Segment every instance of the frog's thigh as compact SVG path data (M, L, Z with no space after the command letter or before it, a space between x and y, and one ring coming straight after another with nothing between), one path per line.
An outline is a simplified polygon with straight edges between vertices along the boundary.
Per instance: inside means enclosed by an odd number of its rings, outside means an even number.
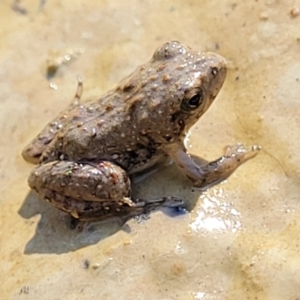
M118 166L110 162L102 162L93 164L70 162L72 161L56 161L40 165L34 169L30 175L28 180L30 187L38 193L43 198L51 201L62 202L69 198L80 201L92 201L96 202L115 201L130 197L130 180L125 171Z

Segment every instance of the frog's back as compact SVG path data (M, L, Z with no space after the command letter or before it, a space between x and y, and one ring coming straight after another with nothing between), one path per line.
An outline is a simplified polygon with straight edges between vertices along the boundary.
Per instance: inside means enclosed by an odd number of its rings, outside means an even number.
M222 66L223 60L218 57L197 51L193 51L177 42L170 42L157 49L149 62L139 67L130 75L122 80L117 87L98 99L85 102L62 113L64 119L59 130L50 142L45 146L40 162L46 162L56 160L89 161L109 160L117 163L128 171L135 170L142 170L155 163L163 154L161 144L174 142L182 137L184 131L188 129L206 110L219 89L219 85L215 90L210 85L214 67ZM191 114L187 111L182 111L182 100L187 101L206 89L206 98L210 100L196 113Z
M178 62L171 60L157 58L157 50L152 59L147 63L139 67L130 75L122 80L117 87L99 99L85 102L69 111L63 126L44 153L42 161L50 161L60 158L77 161L82 160L90 160L94 161L106 159L115 161L127 169L132 165L145 163L160 154L159 143L148 136L156 130L158 135L164 135L171 139L174 134L174 125L170 120L171 114L169 101L166 101L166 94L169 100L175 97L178 92L171 89L170 83L176 82L183 74L182 69L178 69ZM179 109L175 108L174 113Z

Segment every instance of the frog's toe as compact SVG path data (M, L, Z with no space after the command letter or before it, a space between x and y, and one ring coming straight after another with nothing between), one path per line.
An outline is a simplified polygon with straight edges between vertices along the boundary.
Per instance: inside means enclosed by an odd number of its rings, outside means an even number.
M141 199L136 200L137 205L148 206L149 208L162 207L180 207L184 206L184 200L180 198L171 196L165 197L164 197L156 199L149 199L145 200Z
M75 230L79 233L83 231L83 230L88 224L88 222L81 221L80 219L76 218L71 215L70 216L70 228L71 230Z
M184 206L185 203L183 199L176 197L170 196L168 197L163 197L162 199L163 201L162 206L167 207L180 207Z
M256 145L250 146L247 147L240 143L238 143L232 146L226 146L224 150L224 156L227 158L235 159L240 162L244 162L254 157L258 154L261 149L261 146Z

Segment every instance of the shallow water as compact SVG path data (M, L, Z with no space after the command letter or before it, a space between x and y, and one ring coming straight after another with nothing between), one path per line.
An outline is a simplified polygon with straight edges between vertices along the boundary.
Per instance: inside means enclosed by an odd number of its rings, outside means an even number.
M135 0L107 1L56 1L16 1L13 7L11 1L1 1L0 6L0 123L1 129L0 148L1 258L0 270L6 279L0 290L3 299L240 299L297 299L300 295L299 247L300 225L299 167L300 87L299 38L300 16L290 16L294 1L200 1L193 0L139 1ZM35 194L28 192L27 177L33 166L23 161L20 155L22 149L46 123L71 101L76 89L76 75L81 75L84 80L84 97L98 96L114 85L137 66L149 59L156 47L168 40L178 40L196 49L217 52L227 59L229 68L226 83L212 107L191 131L188 142L191 153L213 159L220 155L224 146L238 141L247 144L259 144L264 148L258 156L241 167L225 182L202 194L190 186L173 165L167 166L138 185L135 194L146 196L177 195L189 200L191 212L177 215L171 212L154 212L149 220L140 223L133 219L121 229L117 223L95 224L80 234L69 229L66 216L37 198ZM64 62L53 77L46 79L47 60L60 57Z

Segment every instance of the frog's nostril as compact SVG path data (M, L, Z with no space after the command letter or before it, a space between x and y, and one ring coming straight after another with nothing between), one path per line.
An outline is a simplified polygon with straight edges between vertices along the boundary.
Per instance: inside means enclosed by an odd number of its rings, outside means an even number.
M211 73L214 77L215 76L218 74L219 70L215 67L211 68Z

